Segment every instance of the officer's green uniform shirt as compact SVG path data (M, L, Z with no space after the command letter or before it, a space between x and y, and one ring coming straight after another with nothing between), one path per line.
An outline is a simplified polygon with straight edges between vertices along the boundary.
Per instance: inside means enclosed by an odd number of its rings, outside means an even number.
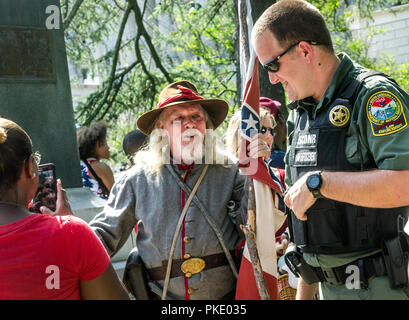
M409 170L409 129L407 123L409 115L409 95L391 81L381 76L373 76L365 80L365 83L359 92L351 116L351 123L356 122L360 130L360 139L364 164L370 164L371 157L379 169L400 170ZM300 107L307 108L312 108L314 117L318 109L329 107L336 89L341 85L348 75L356 75L367 70L354 63L346 54L342 53L339 57L341 61L332 80L323 97L317 105L311 97L298 102ZM347 264L359 258L373 254L374 250L365 252L328 255L304 254L305 260L311 265L325 267L335 267ZM347 160L355 165L360 163L357 141L358 137L350 126L347 132L345 150ZM287 120L288 138L288 148L285 159L286 165L286 185L290 186L289 154L297 112L292 110ZM392 107L389 112L381 114L382 109L382 101L389 102Z

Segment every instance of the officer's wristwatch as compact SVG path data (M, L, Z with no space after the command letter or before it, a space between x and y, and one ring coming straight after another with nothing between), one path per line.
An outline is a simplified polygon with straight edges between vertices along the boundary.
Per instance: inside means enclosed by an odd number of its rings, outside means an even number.
M321 171L317 171L307 177L306 184L310 192L313 194L314 198L323 198L322 193L321 195L320 189L322 185L322 180Z

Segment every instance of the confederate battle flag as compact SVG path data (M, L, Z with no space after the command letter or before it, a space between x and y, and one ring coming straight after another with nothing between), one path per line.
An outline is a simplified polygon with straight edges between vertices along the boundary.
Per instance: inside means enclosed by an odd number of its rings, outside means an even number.
M270 299L276 300L278 295L277 282L277 260L275 242L275 233L282 225L285 220L283 201L282 195L284 191L284 170L268 167L263 158L253 159L248 158L247 148L252 136L260 131L259 102L259 86L258 59L253 52L248 68L246 85L243 96L241 130L241 143L239 165L242 173L253 179L256 205L256 241L258 253L269 293ZM259 300L260 298L247 245L246 244L244 251L239 273L236 292L236 300Z

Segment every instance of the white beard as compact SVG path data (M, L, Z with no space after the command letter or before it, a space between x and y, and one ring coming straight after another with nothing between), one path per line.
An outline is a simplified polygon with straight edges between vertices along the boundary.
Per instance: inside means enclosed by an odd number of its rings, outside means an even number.
M183 163L190 165L194 162L197 163L201 163L202 159L204 155L204 148L203 144L201 144L197 145L193 143L182 147L182 153L181 151L182 159Z
M186 137L194 136L193 140L189 142L189 143L185 145L181 145L180 150L180 157L182 162L189 165L193 163L193 162L197 163L201 163L204 153L203 136L199 130L195 129L191 129L185 131L181 139L185 139L183 138L190 139Z

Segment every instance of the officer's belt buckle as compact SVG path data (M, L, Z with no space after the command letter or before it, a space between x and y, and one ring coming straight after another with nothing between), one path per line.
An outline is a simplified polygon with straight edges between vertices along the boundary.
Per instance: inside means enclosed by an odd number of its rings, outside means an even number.
M181 266L181 269L185 276L189 278L190 277L194 274L196 274L202 271L205 267L205 262L203 259L199 258L191 258L189 259L184 261Z

